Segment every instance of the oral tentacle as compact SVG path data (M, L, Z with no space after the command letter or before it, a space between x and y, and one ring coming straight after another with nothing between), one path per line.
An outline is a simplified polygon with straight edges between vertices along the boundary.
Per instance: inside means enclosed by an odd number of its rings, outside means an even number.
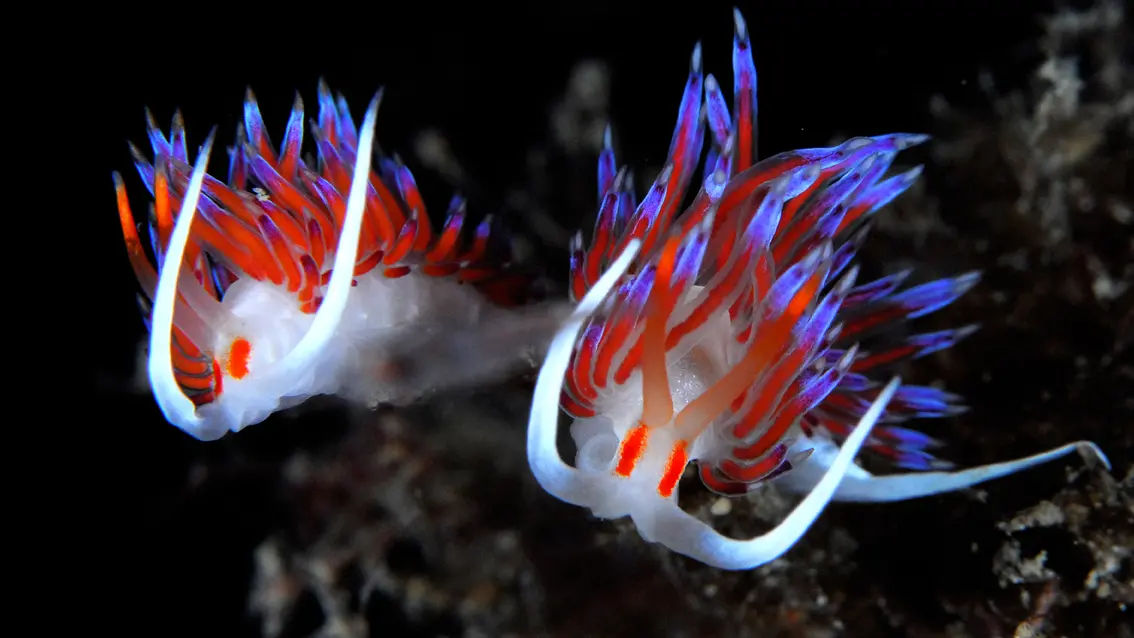
M168 421L201 440L214 440L223 435L227 429L223 424L207 422L196 413L196 406L182 391L175 377L171 348L174 323L174 311L178 294L178 286L186 250L215 134L215 127L201 148L178 216L174 224L159 276L154 300L147 370L151 387L157 403Z
M747 570L768 563L782 555L798 542L828 505L843 479L852 468L854 459L900 383L899 378L893 378L856 426L853 432L840 449L829 467L808 494L780 524L764 535L746 540L739 540L725 537L706 524L680 509L675 502L669 501L661 510L633 516L644 536L665 545L675 551L715 567L728 570Z
M347 210L334 257L332 274L320 307L307 331L293 349L273 366L269 373L276 379L296 378L306 372L331 340L342 319L351 289L351 284L357 259L374 143L377 113L383 95L380 90L370 103L363 121L356 164L347 202Z
M640 240L631 240L606 272L586 294L552 340L536 382L528 424L527 453L530 467L536 479L547 492L568 503L586 506L591 504L597 490L603 489L602 482L606 475L593 476L567 465L559 455L557 440L560 399L573 348L580 332L587 321L599 308L630 267L641 246Z

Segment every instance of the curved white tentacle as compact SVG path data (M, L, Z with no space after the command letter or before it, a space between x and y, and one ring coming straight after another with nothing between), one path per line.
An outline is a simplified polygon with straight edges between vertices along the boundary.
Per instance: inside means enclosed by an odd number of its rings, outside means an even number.
M764 535L746 540L738 540L725 537L708 525L680 509L675 500L665 500L666 506L646 514L651 518L647 521L634 518L640 529L646 527L649 531L650 539L663 544L672 550L721 569L734 570L752 569L776 559L792 547L812 525L830 501L871 431L900 384L900 380L895 376L880 394L860 420L822 477L810 492L778 526Z
M333 263L333 270L326 293L309 329L291 351L277 362L267 373L272 380L296 379L311 372L310 368L332 339L342 319L351 289L365 209L375 134L377 112L383 93L380 89L368 107L361 128L357 156L348 197L343 226L341 230Z
M177 300L178 285L185 252L201 191L216 130L215 127L202 146L169 241L158 282L153 306L147 371L155 399L167 420L195 438L206 441L220 438L228 429L227 424L215 419L203 419L197 414L195 406L184 394L175 378L171 353L174 307Z
M950 472L916 472L877 476L857 467L842 481L832 500L852 502L891 502L919 498L963 489L1055 460L1077 451L1085 458L1099 463L1109 471L1111 466L1106 456L1095 443L1087 441L1079 441L1023 458ZM834 455L834 446L829 444L815 450L806 467L799 468L777 480L777 485L794 492L805 492L810 490Z
M558 430L560 396L564 379L578 334L587 320L599 307L627 270L640 248L640 240L633 240L583 298L556 334L548 350L536 382L528 425L527 452L530 467L536 479L547 492L568 503L588 507L594 500L590 495L595 490L604 489L602 476L586 474L566 464L558 452L556 441Z

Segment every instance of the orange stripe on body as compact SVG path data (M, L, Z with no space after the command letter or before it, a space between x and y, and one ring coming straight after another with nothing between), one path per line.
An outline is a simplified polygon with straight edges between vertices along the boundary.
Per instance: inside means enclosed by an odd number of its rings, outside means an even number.
M687 441L679 440L674 445L666 464L665 470L657 488L658 494L664 498L671 497L689 461Z
M617 476L629 477L644 453L648 441L649 427L641 423L629 431L620 446L617 464L614 471Z
M248 364L251 352L251 345L249 341L242 337L237 337L232 342L226 360L226 370L230 376L236 379L242 379L248 374L249 370Z

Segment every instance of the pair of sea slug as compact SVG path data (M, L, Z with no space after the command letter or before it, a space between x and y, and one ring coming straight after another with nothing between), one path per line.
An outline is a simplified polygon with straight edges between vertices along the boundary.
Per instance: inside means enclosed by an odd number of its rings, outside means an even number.
M917 334L870 349L874 337L953 302L979 281L975 273L904 288L905 272L861 283L854 260L877 211L909 188L920 168L886 176L898 153L927 137L902 133L851 139L835 147L794 150L757 161L757 79L747 25L735 12L732 106L715 76L703 74L700 45L694 49L666 164L640 199L626 168L618 168L608 132L598 163L599 212L589 247L578 234L572 244L569 289L574 311L556 317L534 392L526 442L531 471L547 492L605 518L631 516L643 537L716 567L745 570L776 559L798 541L830 501L896 501L960 489L1079 451L1107 465L1100 449L1083 441L1021 459L953 472L930 452L939 442L904 425L910 419L948 416L960 412L959 397L932 387L905 384L880 372L895 363L946 349L973 331L973 327ZM322 393L373 403L410 401L429 388L401 385L386 364L411 335L473 335L461 343L491 360L502 355L476 336L523 315L516 305L518 279L490 249L491 218L468 231L464 200L453 198L443 228L434 232L412 174L401 161L375 154L375 124L381 93L373 99L357 129L346 103L320 84L317 116L308 125L317 155L301 158L306 113L298 98L277 151L249 91L225 183L205 173L215 135L210 133L191 166L184 125L176 115L168 137L149 119L152 162L132 146L136 168L153 199L144 246L120 176L114 176L121 225L150 331L146 374L166 420L198 439L214 440ZM805 497L783 522L762 537L729 539L678 507L678 481L692 462L708 489L733 497L769 481ZM564 463L555 445L561 410L574 419L575 465ZM861 449L889 460L901 473L875 476L853 462Z

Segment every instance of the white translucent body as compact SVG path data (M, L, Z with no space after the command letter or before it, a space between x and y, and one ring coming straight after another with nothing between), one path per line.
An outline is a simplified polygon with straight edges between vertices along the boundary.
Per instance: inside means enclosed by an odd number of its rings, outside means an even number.
M602 476L610 475L615 467L619 444L639 422L643 409L642 374L637 369L624 384L603 389L594 403L596 417L576 419L569 428L577 449L576 468ZM710 319L699 329L691 346L684 352L671 352L667 368L674 413L679 412L728 372L730 362L742 353L730 350L728 315L723 311ZM596 496L592 509L597 516L612 518L628 515L638 518L646 517L657 506L644 493L661 500L657 487L666 467L672 447L679 439L671 421L667 426L652 428L647 445L632 474L610 484L609 489ZM727 448L718 439L717 429L711 426L694 439L689 447L690 459L706 459ZM692 286L685 303L695 300L702 287ZM675 316L684 316L682 306L675 310ZM671 500L678 498L675 488Z
M640 380L630 379L624 389L603 397L597 417L577 420L570 428L579 450L575 468L563 462L556 445L562 384L578 334L629 267L640 246L635 240L579 303L552 342L538 379L529 421L527 451L532 474L547 491L566 502L590 508L595 515L609 519L629 515L644 538L711 565L726 569L750 569L778 558L800 539L831 500L886 501L909 499L960 489L1064 456L1075 449L1109 467L1104 455L1093 443L1079 442L1023 459L955 472L932 472L874 476L853 462L901 381L895 378L885 387L840 448L825 438L807 438L795 427L788 437L794 437L792 454L813 448L814 453L775 481L781 488L807 495L787 518L767 534L743 541L725 537L678 507L676 488L668 498L657 490L676 436L671 426L651 428L646 448L630 476L620 476L613 471L619 440L640 420L642 409ZM669 362L675 410L679 410L724 374L725 327L718 335L706 333L692 349ZM711 426L694 440L689 458L713 458L727 453L726 444Z
M415 272L393 279L383 276L378 268L355 278L357 285L352 287L337 327L321 349L315 350L309 364L287 379L270 374L276 364L296 347L313 326L315 315L301 312L294 293L271 283L247 278L238 280L227 290L221 306L230 320L216 335L213 352L221 353L221 366L234 338L245 338L251 345L247 375L241 379L225 376L222 393L211 403L197 408L198 415L209 422L228 424L227 430L235 431L260 422L278 410L288 408L316 395L340 395L372 404L416 398L405 395L406 387L381 382L382 349L430 318L440 316L451 322L466 326L475 323L486 305L475 289L448 278L432 277Z

